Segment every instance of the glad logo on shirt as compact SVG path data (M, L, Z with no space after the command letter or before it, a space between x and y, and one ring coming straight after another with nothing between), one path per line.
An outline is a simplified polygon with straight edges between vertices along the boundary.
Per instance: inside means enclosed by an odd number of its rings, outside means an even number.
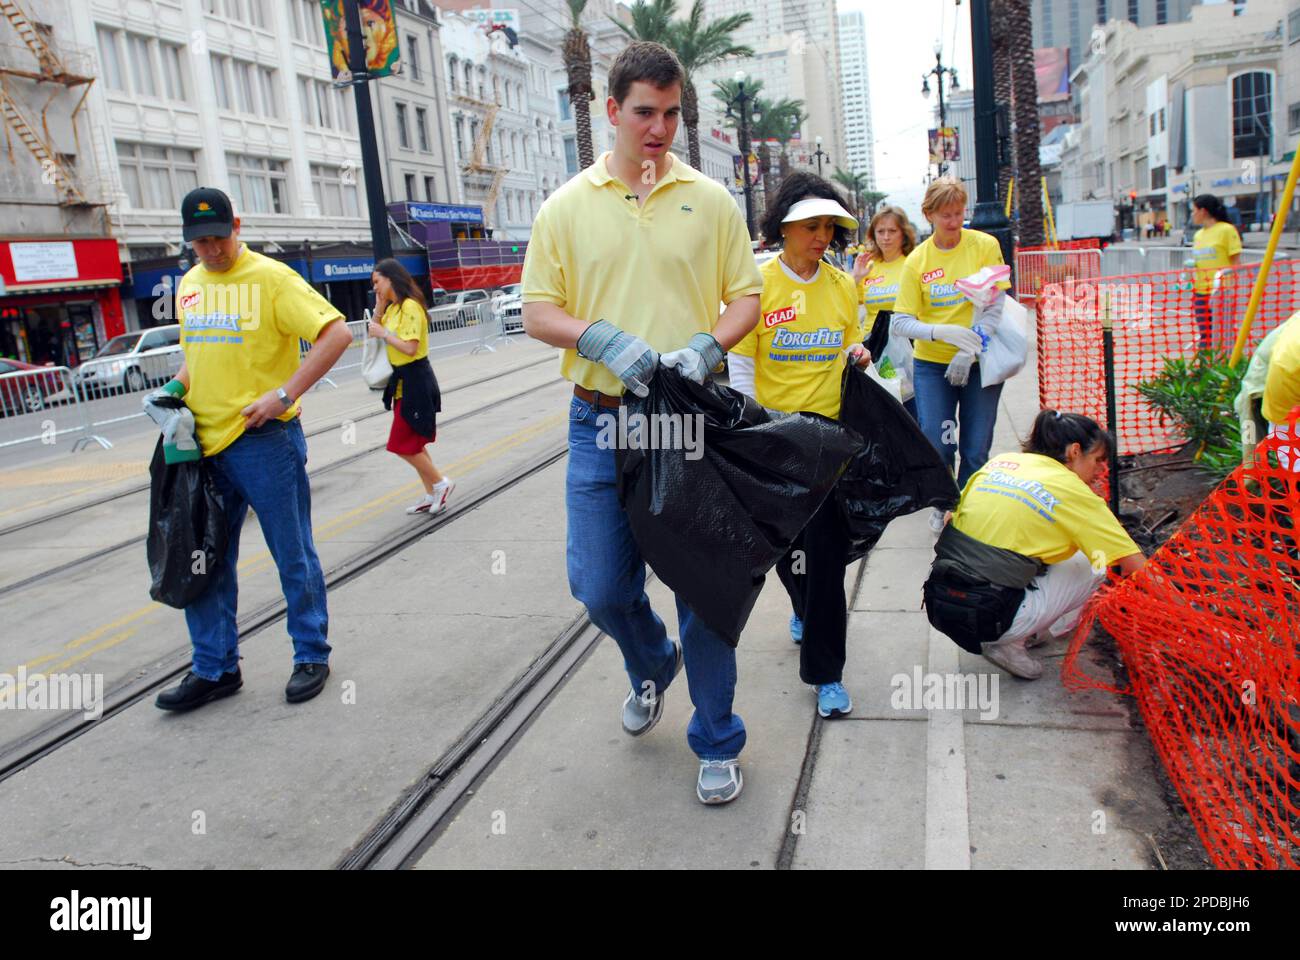
M784 308L764 314L763 320L765 328L769 329L780 324L791 322L795 320L797 316L795 305L791 305Z
M987 466L990 470L994 469L1019 470L1020 464L1015 461L1009 460L999 460L988 464Z
M944 268L938 268L922 275L921 280L922 283L929 283L935 280L941 279L945 276L945 272Z
M881 284L885 282L885 277L883 276L868 278L865 285L869 287Z
M202 300L202 294L198 291L191 291L181 297L179 303L180 309L188 311L197 306Z

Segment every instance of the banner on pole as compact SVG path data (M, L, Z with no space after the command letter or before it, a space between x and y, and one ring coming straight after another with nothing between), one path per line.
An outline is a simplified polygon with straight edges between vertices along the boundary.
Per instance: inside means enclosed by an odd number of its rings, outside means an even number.
M400 53L397 28L390 0L356 0L360 11L368 74L372 77L390 76L400 72ZM336 84L350 83L352 77L349 62L349 50L344 0L320 0L325 33L330 50L331 68Z
M930 163L935 164L960 160L958 127L941 127L936 129L929 129L929 141Z

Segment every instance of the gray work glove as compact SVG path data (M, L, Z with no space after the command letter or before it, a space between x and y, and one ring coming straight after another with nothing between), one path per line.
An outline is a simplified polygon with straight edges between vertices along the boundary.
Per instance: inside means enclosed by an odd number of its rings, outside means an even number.
M983 344L982 338L970 328L958 325L946 324L937 324L930 328L931 336L933 340L945 342L957 347L958 351L964 351L973 355L977 354L982 350Z
M708 333L698 333L691 338L686 347L660 356L659 361L665 367L675 368L680 374L698 384L702 384L710 372L720 364L725 353L716 339Z
M592 323L579 339L576 346L578 354L584 358L604 365L623 383L624 387L640 397L648 396L648 384L653 376L659 358L657 353L641 339L622 331L604 319Z
M180 398L185 388L177 381L173 381L165 387L147 394L143 399L142 406L149 417L161 428L165 463L170 465L201 460L202 454L195 437L195 422L193 414Z
M944 378L952 385L956 387L964 387L969 381L970 371L975 359L974 355L963 350L959 350L947 367Z

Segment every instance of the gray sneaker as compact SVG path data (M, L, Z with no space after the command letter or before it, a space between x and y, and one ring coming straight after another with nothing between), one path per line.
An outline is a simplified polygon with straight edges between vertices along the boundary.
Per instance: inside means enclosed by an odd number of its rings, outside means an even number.
M622 728L629 736L638 737L650 731L660 721L663 711L664 693L648 690L641 694L631 689L624 703L622 713ZM673 672L674 679L680 672L684 662L681 642L676 638L669 637L674 647L676 660Z
M711 761L701 760L697 781L697 797L702 804L713 805L728 803L739 796L743 787L743 779L738 759Z
M982 653L985 659L1016 677L1031 680L1041 677L1043 670L1042 660L1027 651L1023 643L1011 643L1009 644L983 644Z

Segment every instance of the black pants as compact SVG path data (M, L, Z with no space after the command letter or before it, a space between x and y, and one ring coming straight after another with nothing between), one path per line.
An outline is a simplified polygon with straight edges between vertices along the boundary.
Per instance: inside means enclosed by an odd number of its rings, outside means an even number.
M775 568L791 599L794 611L804 623L799 676L804 683L818 685L841 681L846 656L847 603L844 587L846 560L849 543L842 516L832 493Z

